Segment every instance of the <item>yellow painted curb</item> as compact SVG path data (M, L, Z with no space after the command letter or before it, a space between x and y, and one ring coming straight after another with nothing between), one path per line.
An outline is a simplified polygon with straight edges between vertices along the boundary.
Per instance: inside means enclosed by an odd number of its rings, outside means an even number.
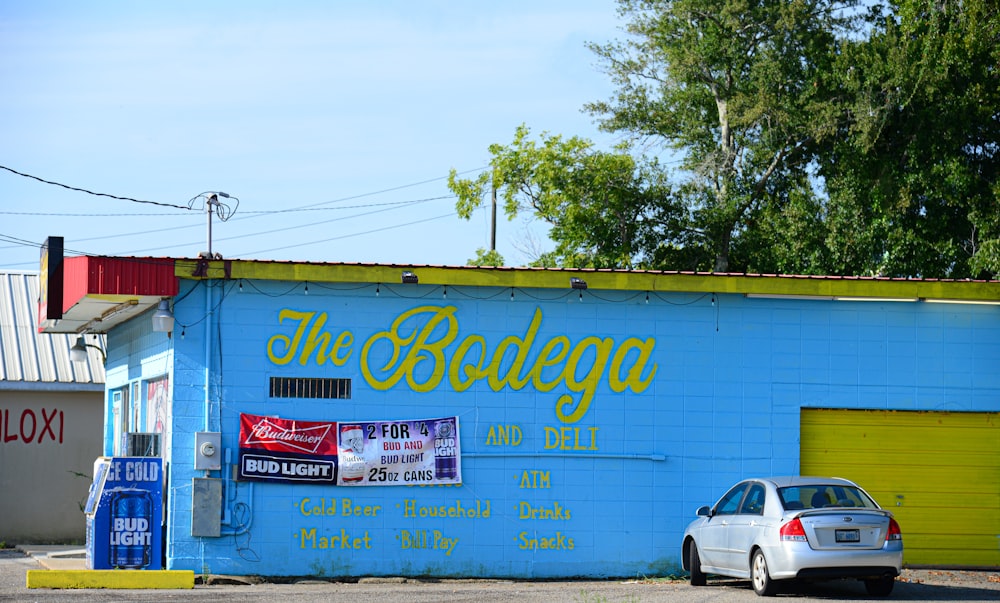
M194 572L190 570L27 570L27 588L78 589L194 589Z

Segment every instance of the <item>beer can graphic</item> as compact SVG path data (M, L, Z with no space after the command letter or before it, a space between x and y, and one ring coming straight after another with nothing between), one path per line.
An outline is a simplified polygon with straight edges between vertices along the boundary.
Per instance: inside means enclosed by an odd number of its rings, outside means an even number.
M140 489L121 488L113 490L111 505L111 513L109 563L112 568L137 569L144 568L150 564L152 551L152 500L148 491Z
M457 444L455 424L452 419L438 421L435 427L434 449L435 453L435 480L457 480Z
M338 469L341 482L353 483L363 481L366 466L363 454L364 446L363 430L360 424L340 425L340 439L338 457Z

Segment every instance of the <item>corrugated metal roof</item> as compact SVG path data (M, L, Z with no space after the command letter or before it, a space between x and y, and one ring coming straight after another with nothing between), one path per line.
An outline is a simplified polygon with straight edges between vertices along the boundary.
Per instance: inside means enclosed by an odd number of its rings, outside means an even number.
M35 272L0 272L0 389L102 389L105 378L102 351L89 347L87 362L74 362L70 360L70 350L79 335L73 334L47 334L38 332L39 277ZM104 336L89 335L84 339L87 343L105 348Z

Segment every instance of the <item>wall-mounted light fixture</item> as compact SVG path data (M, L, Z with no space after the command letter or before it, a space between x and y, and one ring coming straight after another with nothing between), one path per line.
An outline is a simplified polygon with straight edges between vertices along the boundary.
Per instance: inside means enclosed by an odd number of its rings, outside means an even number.
M586 290L588 287L587 283L582 279L574 277L570 277L571 288L573 289Z
M87 344L85 341L84 336L79 336L74 344L70 349L70 359L74 362L86 362L88 355L87 348L93 348L98 350L101 354L103 364L106 364L106 354L100 346L92 344Z
M402 271L401 282L405 284L418 284L418 278L416 274L410 271Z
M793 300L833 301L834 297L830 296L787 294L789 295L779 294L753 293L746 293L743 297L750 299L768 299Z
M993 301L991 300L972 300L950 299L944 299L926 298L922 301L929 303L952 304L990 305L1000 305L1000 300Z
M837 301L873 302L916 302L920 300L917 298L910 298L874 297L841 296L840 296L833 298Z
M154 313L152 317L152 327L154 332L165 332L169 333L173 330L174 322L174 316L170 309L168 300L163 299L159 303L158 308Z

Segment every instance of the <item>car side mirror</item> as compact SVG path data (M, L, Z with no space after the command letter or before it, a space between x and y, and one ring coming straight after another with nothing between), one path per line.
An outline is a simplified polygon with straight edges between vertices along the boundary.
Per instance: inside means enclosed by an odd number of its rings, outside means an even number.
M708 505L699 507L696 511L696 515L699 516L711 517L712 513L711 514L711 508Z

